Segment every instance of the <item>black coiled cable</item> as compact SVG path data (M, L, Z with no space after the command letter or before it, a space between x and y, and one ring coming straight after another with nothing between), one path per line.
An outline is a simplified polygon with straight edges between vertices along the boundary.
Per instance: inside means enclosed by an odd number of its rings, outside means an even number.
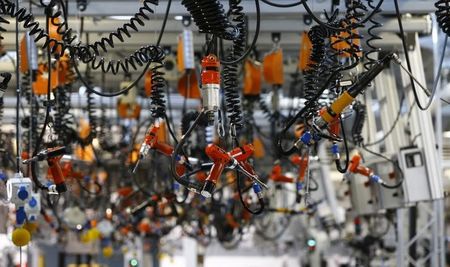
M354 31L359 28L363 28L365 25L361 22L363 17L365 16L365 12L367 11L367 7L363 4L361 0L352 0L346 2L347 9L345 18L340 21L340 25L345 29L339 32L336 43L341 42L345 42L348 47L338 51L339 54L346 54L353 58L358 56L358 53L361 52L361 48L355 41L364 37ZM346 38L342 37L342 32L346 32Z
M232 25L228 18L222 5L219 0L184 0L180 3L186 7L188 11L191 15L195 23L199 27L200 32L205 33L213 34L223 39L229 40L233 40L237 37L239 33L237 28Z
M366 106L359 101L358 102L357 100L353 106L353 110L355 114L354 124L353 125L352 130L352 134L353 142L358 146L363 144L364 139L362 135L362 132L365 120L366 114Z
M280 113L276 111L272 112L270 108L267 104L265 100L263 98L259 97L259 102L258 100L259 107L264 115L265 118L269 120L269 122L274 123L278 121L281 114Z
M110 72L116 74L121 70L128 73L132 69L136 70L141 67L150 62L159 54L157 46L149 45L143 47L121 60L107 60L99 55L102 52L108 52L108 48L114 48L116 41L125 42L125 36L131 37L131 30L138 32L138 24L144 26L144 20L151 19L147 13L155 13L150 5L158 5L158 0L144 0L143 5L130 21L119 28L108 36L90 45L76 44L72 44L76 37L72 35L72 30L67 27L67 22L57 23L55 20L61 16L60 10L51 16L51 20L54 25L58 26L58 33L62 35L63 42L52 38L45 32L35 20L33 15L27 12L26 8L20 8L16 13L15 8L15 4L7 0L0 0L0 14L6 14L22 23L24 28L29 30L29 35L35 35L36 42L42 39L44 43L42 47L45 48L50 47L52 53L58 53L61 57L67 49L73 59L77 58L86 64L90 64L91 68L95 70L99 69L106 73ZM0 28L0 32L6 29Z
M330 33L327 28L320 26L313 26L308 33L310 39L312 44L312 48L311 53L309 60L308 69L304 73L304 94L306 101L305 106L308 106L308 109L305 114L307 118L312 116L314 112L318 109L318 105L317 100L313 98L317 93L318 89L320 86L317 81L317 75L323 61L325 57L325 39L330 37ZM312 103L313 100L316 103Z
M437 9L435 13L437 18L438 25L447 36L450 36L450 0L439 0L435 2L435 6Z
M372 43L377 40L381 40L382 38L381 36L375 33L375 31L383 26L383 25L376 20L375 19L377 14L381 12L383 10L379 9L375 12L375 16L368 21L372 24L368 29L367 33L368 33L369 37L370 38L366 39L366 44L369 49L370 50L366 51L364 56L367 62L364 65L364 69L368 70L377 62L378 58L374 58L372 55L380 52L381 48L377 47ZM368 6L373 9L376 7L372 4L374 4L374 0L368 0Z
M164 72L161 71L164 69L164 63L163 63L165 56L164 51L161 50L159 55L157 59L155 59L156 65L151 69L152 77L151 75L152 86L151 97L150 95L152 108L151 107L152 117L155 118L164 118L166 113L166 107L164 97L164 93L167 86L167 82L164 77Z
M238 63L225 65L223 71L224 89L226 109L230 124L237 130L241 130L243 125L242 120L242 108L238 89L239 83L238 78L239 74L238 69ZM242 11L241 0L230 0L230 15L234 23L236 23L236 27L240 34L233 41L232 49L226 60L232 60L237 57L239 57L244 53L246 37L246 28L245 15Z
M0 0L0 14L4 15L8 15L12 18L16 18L19 23L23 23L23 27L29 30L29 35L35 35L35 42L43 40L42 49L51 48L51 52L54 53L60 50L60 55L62 56L67 46L66 44L50 37L43 28L40 27L39 22L37 22L32 14L27 12L26 8L19 8L16 12L16 4L7 0ZM58 33L62 35L62 39L66 42L67 41L73 42L75 38L70 36L71 34L71 30L63 31L62 28L66 26L66 22L56 24ZM52 23L55 23L57 18L61 17L61 12L59 11L49 16ZM6 29L0 27L0 32L6 32ZM0 23L9 23L2 20Z
M79 138L79 142L82 146L86 146L90 145L95 137L97 137L97 132L98 120L96 112L95 101L93 94L91 91L87 90L86 94L87 96L87 109L88 117L90 128L89 135L85 138ZM90 71L89 68L86 72L86 75L88 79L88 82L91 83Z
M64 85L57 88L56 93L56 100L55 114L54 116L55 120L54 125L55 133L57 134L60 145L67 145L75 141L77 136L76 131L74 125L74 118L70 111L71 108L70 103L71 102L70 95L70 85Z

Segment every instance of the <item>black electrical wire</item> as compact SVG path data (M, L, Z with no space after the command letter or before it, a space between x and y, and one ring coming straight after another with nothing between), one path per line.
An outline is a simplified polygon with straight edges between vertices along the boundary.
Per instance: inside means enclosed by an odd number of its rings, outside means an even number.
M259 208L256 210L252 210L245 202L243 198L243 193L241 185L241 179L240 174L238 170L236 170L236 177L237 189L240 201L245 210L254 215L258 215L262 213L264 211L265 207L265 203L263 198L259 198L258 196ZM239 147L239 142L236 137L234 140L236 148L237 147ZM242 148L240 149L243 151L244 151Z
M222 72L223 90L225 98L223 99L225 104L226 110L229 120L230 127L235 127L235 132L241 130L243 127L242 107L238 88L239 84L238 80L239 76L238 64L231 65L225 65ZM242 12L243 8L241 4L241 0L231 0L230 3L229 17L231 17L232 21L236 23L236 27L239 31L239 35L234 39L232 47L227 57L228 59L232 59L236 56L240 56L245 48L246 34L247 31L245 25L245 14ZM220 44L221 51L223 51L222 41Z
M402 184L404 180L404 174L398 163L387 157L381 154L367 148L368 147L363 146L362 148L367 152L371 154L384 159L392 164L393 164L394 168L397 169L398 173L400 177L399 181L396 184L392 185L387 184L383 181L381 184L381 186L382 186L389 189L394 189L399 188Z
M176 164L177 158L180 153L179 153L184 145L186 141L190 136L192 132L200 122L205 112L203 109L199 114L195 120L183 136L175 147L173 152L171 156L171 161L170 168L172 175L172 176L177 182L190 190L194 190L199 193L202 189L202 185L197 182L193 181L193 182L189 181L189 177L183 179L183 178L179 176L176 170Z
M45 114L44 124L42 128L39 136L36 142L32 157L36 156L40 150L41 144L43 140L46 129L50 120L51 100L51 79L52 74L51 51L51 47L47 45L47 54L48 70L47 93L46 113ZM39 180L38 175L36 171L37 166L37 162L33 161L31 163L31 176L33 181L38 188L42 190L48 190L48 187L42 184ZM49 35L50 21L50 17L51 7L46 7L46 34Z
M257 210L253 210L246 204L244 199L243 198L243 191L241 185L240 175L237 171L236 173L237 179L237 189L240 201L245 210L254 215L258 215L262 213L264 211L265 207L265 203L263 199L260 199L258 198L260 206L259 207Z
M94 182L96 189L95 191L92 191L84 185L82 183L80 180L81 179L76 179L77 182L80 188L84 191L90 195L98 196L101 195L102 187L100 183L96 181L97 182Z
M78 75L78 76L87 89L88 90L95 94L106 97L112 97L121 95L127 92L132 88L138 84L138 83L147 72L152 62L153 61L149 61L140 74L137 79L126 88L123 89L115 93L109 93L111 94L104 93L97 91L93 88L87 84L80 74L80 73L76 64L74 64L75 69ZM172 0L168 0L167 2L167 6L165 14L163 21L157 41L156 46L157 47L159 47L167 22L171 6Z
M302 3L305 9L314 21L318 23L320 25L327 27L328 29L340 32L346 30L345 28L341 28L333 26L320 20L317 16L315 16L313 12L310 8L307 3L307 0L303 0ZM379 2L375 8L368 16L358 23L364 24L372 18L377 12L381 6L383 4L384 0L379 0Z
M19 126L20 111L19 106L20 108L20 96L21 92L20 81L19 62L20 58L19 43L19 22L17 18L16 17L15 24L15 28L16 32L15 37L16 45L15 43L16 53L16 64L15 68L16 78L16 154L17 152L16 159L16 173L20 173L21 156L20 153L20 124ZM19 7L19 2L20 1L16 0L16 12L18 11Z
M290 148L291 149L286 150L283 148L282 141L283 137L287 131L298 119L302 118L305 114L314 104L320 97L324 91L328 88L329 83L331 83L339 74L339 70L337 70L329 76L329 77L320 90L318 90L315 96L293 117L287 122L285 126L278 135L277 139L277 148L279 152L283 155L287 156L292 154L296 152L297 150L296 146L295 145Z
M288 8L298 6L302 4L305 0L288 4L280 4L272 2L268 0L262 0L260 1L268 5L280 8Z
M76 64L74 64L74 68L80 80L86 87L88 91L101 96L108 97L118 96L127 92L139 82L148 70L152 62L151 57L152 54L147 54L160 50L159 45L161 41L166 25L172 1L173 0L168 0L165 15L156 46L148 45L150 46L145 46L137 50L131 57L135 62L125 60L126 64L122 64L118 63L121 67L132 66L136 63L145 63L147 60L145 67L136 80L127 87L115 93L104 93L97 91L89 85L87 81L83 77ZM134 18L130 19L130 23L126 24L121 28L118 29L116 33L112 33L110 37L105 39L88 48L76 46L65 46L61 43L56 42L41 32L40 32L38 23L29 23L32 19L32 15L25 16L26 12L24 9L20 15L9 12L9 15L19 17L23 22L25 19L25 27L27 26L32 28L30 34L34 34L38 33L40 35L35 39L44 38L46 43L53 43L54 45L53 50L57 46L62 47L63 52L67 47L71 52L71 54L82 56L79 54L90 53L89 49L97 51L99 47L104 50L106 49L106 44L113 45L112 38L115 37L122 41L123 38L122 33L129 36L128 28L135 29L134 23L137 22L142 25L142 23L136 16L145 16L140 13L135 14ZM67 21L58 27L59 28L66 27L66 35L70 35L71 29L68 28ZM110 65L108 68L103 67L102 70L108 70L112 68ZM7 6L0 6L1 7L7 11ZM93 64L94 68L98 68L100 66ZM64 2L60 1L61 5L64 6ZM105 61L100 61L101 65ZM140 9L145 9L148 7L144 7ZM75 37L69 39L72 41ZM73 62L75 60L73 56L72 58ZM135 18L134 22L131 21ZM0 4L4 4L2 1Z
M340 123L341 131L342 129L342 134L345 150L346 158L345 163L345 167L342 167L341 164L340 160L338 159L335 160L336 167L339 172L344 174L345 173L346 173L348 168L350 159L349 152L348 143L345 132L344 124L342 118L340 117L339 119Z
M165 119L167 123L167 127L169 132L171 136L174 141L175 144L179 143L178 142L175 132L173 130L172 126L171 121L168 116L166 112L165 115L164 113Z
M256 27L255 32L252 43L251 44L245 52L238 58L230 61L223 60L219 61L224 65L233 65L238 63L242 61L253 51L256 46L257 41L259 37L260 31L260 26L261 16L260 5L259 0L255 0L256 16Z
M444 40L443 50L441 54L441 57L435 79L433 83L433 88L426 104L422 105L419 98L415 84L415 78L410 74L410 81L415 100L417 104L419 109L423 111L428 110L432 103L435 95L437 91L437 87L439 83L441 74L441 70L443 65L443 61L445 56L446 47L448 38L448 33ZM400 31L400 35L407 65L408 70L412 75L412 69L410 59L406 42L405 37L405 33L403 27L400 10L399 9L398 0L394 0L395 9L399 27ZM427 91L424 87L423 90Z

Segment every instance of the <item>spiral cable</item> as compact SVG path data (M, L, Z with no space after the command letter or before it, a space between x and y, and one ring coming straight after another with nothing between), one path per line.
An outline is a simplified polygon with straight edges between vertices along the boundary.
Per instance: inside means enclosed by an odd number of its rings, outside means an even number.
M450 0L439 0L435 2L435 6L437 9L435 13L437 18L438 25L447 36L450 36Z
M355 113L355 118L354 123L352 129L352 135L353 141L356 145L360 145L363 144L364 140L363 135L362 137L362 132L364 125L366 115L367 111L365 105L359 101L358 101L353 105L353 109Z
M110 136L109 131L111 128L111 124L110 122L106 116L106 110L105 105L101 104L100 107L100 115L101 113L99 120L99 130L97 135L99 142L100 147L105 151L112 153L116 152L119 149L118 145L114 144L111 140Z
M225 65L223 70L224 90L226 110L231 125L233 125L238 130L242 129L243 125L242 108L238 88L239 84L238 75L239 77L238 64L235 64ZM230 17L232 17L232 21L236 24L239 34L233 41L233 46L228 56L227 60L231 60L243 54L245 49L246 31L245 15L242 11L241 0L230 0Z
M97 132L98 120L96 112L95 101L93 94L94 93L88 90L87 91L86 93L87 97L87 111L90 129L89 135L85 138L79 138L79 142L82 146L86 146L90 145L95 137L97 137ZM86 72L86 76L88 80L88 82L91 86L92 77L90 75L90 71L89 68Z
M352 57L359 57L358 55L361 51L361 47L356 44L355 40L360 40L364 37L360 34L354 32L359 28L364 28L365 24L361 21L365 15L365 12L367 12L367 8L361 0L353 0L345 2L347 9L345 18L340 21L340 24L344 27L347 37L343 38L339 35L339 39L347 44L349 47L338 52L349 54Z
M364 57L367 61L364 65L364 69L368 70L377 62L378 58L377 58L372 55L377 54L381 51L381 48L375 46L374 43L377 40L382 40L383 38L379 35L375 33L375 31L383 26L382 24L375 19L378 13L383 12L381 11L383 10L379 9L375 12L375 16L368 21L371 23L371 27L368 28L367 32L369 36L370 37L366 39L366 44L369 49L369 50L365 52ZM375 8L374 4L374 0L368 0L368 6L373 9Z
M49 47L51 52L63 56L67 49L72 59L77 58L87 65L88 63L93 70L100 70L105 73L111 73L116 74L120 71L129 72L143 66L157 58L160 53L161 48L153 45L148 45L140 48L130 55L120 60L108 60L100 56L101 52L107 53L109 48L114 48L117 41L124 42L126 37L131 37L131 30L138 32L138 24L142 26L145 25L144 20L151 19L148 13L153 14L154 12L150 5L158 5L158 0L144 0L143 5L135 15L130 19L129 23L126 23L108 36L89 45L77 44L72 44L77 37L72 35L72 29L67 27L67 21L59 23L55 20L61 16L61 12L58 11L51 15L51 21L57 28L58 33L62 35L62 42L50 37L34 18L25 8L21 8L16 12L16 4L7 0L0 0L0 14L4 14L17 19L19 23L23 23L23 27L29 30L29 35L35 35L35 42L43 40L42 49ZM4 28L0 27L0 33L6 31Z
M325 39L329 38L331 32L326 28L322 26L313 26L308 33L310 39L312 44L312 48L309 60L308 69L304 73L304 94L306 101L304 106L310 106L306 112L306 117L310 117L318 108L318 104L317 101L312 102L320 86L318 82L318 75L322 63L325 58Z
M22 133L23 139L22 137L24 147L27 151L31 151L33 146L37 142L38 132L41 128L39 126L39 120L42 116L42 109L39 108L38 100L37 96L33 95L32 90L31 76L30 72L25 72L21 77L21 93L24 97L30 106L30 115L23 117L21 121L21 126L25 129Z
M164 69L164 63L163 63L165 56L164 52L159 55L159 56L156 60L156 65L150 69L152 74L151 78L152 86L151 97L150 95L151 101L151 107L152 105L151 112L153 118L164 118L166 113L166 102L164 98L164 93L167 86L167 82L164 77L164 72L161 70Z
M239 34L237 28L232 25L228 18L222 5L219 0L184 0L180 3L185 6L188 11L191 15L200 32L205 33L213 34L223 39L232 40L236 38Z
M259 107L264 115L265 118L269 120L269 122L274 123L278 120L277 116L274 111L273 113L271 110L264 99L260 97L258 102L259 106Z
M75 141L76 133L74 126L74 117L70 113L70 107L71 109L70 103L71 99L70 98L70 86L64 85L59 87L56 91L56 96L57 102L56 107L56 111L54 116L55 120L54 125L55 123L55 132L61 145L66 145L71 143Z
M72 42L76 39L70 36L71 34L71 30L63 30L64 27L66 27L66 22L60 23L55 24L56 20L60 17L62 13L58 11L50 15L50 19L53 24L57 26L57 32L62 35L62 39L64 42L59 41L50 37L46 32L45 29L41 28L39 22L37 22L32 14L27 12L26 8L19 8L16 12L16 4L7 0L0 0L0 14L4 15L8 15L12 18L16 18L19 23L23 23L23 27L29 30L29 35L35 35L34 41L37 42L43 40L42 48L45 49L49 47L52 53L59 51L61 57L69 44L63 43L68 41ZM6 32L6 29L0 27L0 32ZM7 20L0 20L0 23L7 23Z

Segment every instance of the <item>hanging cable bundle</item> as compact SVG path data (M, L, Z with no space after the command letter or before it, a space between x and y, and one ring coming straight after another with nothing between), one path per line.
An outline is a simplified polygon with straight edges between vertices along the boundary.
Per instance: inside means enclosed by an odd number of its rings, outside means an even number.
M321 86L318 84L317 77L318 72L325 57L325 39L329 38L330 34L329 30L322 26L313 26L308 33L310 39L312 44L312 49L311 54L309 60L308 68L304 74L304 93L306 101L305 105L309 106L309 107L305 114L307 118L311 116L314 112L318 110L318 104L316 99L315 103L311 103L317 93L318 89Z
M41 129L38 122L40 117L41 119L43 115L42 112L43 110L39 108L38 98L32 92L31 76L30 72L22 73L21 80L21 93L25 98L27 102L30 106L30 115L23 117L21 121L21 126L27 130L22 132L24 148L28 151L31 151L33 147L37 140L38 133Z
M437 9L435 13L437 18L438 25L447 36L450 36L450 1L448 0L440 0L435 2L435 6Z
M131 37L131 30L138 32L138 24L144 26L144 20L150 19L148 13L153 14L154 12L150 5L158 5L158 0L145 0L139 11L131 18L129 23L126 23L108 36L90 45L76 44L72 44L76 37L72 35L72 30L67 27L67 22L60 23L55 20L61 16L61 11L56 12L51 16L51 20L58 28L58 32L62 37L63 42L50 37L35 19L33 15L27 12L26 8L21 8L16 12L16 5L8 0L0 0L0 14L6 14L22 23L24 28L29 30L29 35L35 35L35 42L43 40L42 48L50 47L51 53L57 53L62 57L67 49L71 57L80 59L85 64L90 64L91 68L95 70L99 69L106 73L110 72L116 74L120 71L128 72L132 69L136 70L148 63L153 61L159 54L159 48L152 45L148 45L140 48L130 55L120 60L108 60L100 56L101 52L108 53L108 47L114 48L116 41L124 42L124 36ZM6 32L4 28L0 27L0 32ZM6 23L3 19L0 23ZM62 28L66 28L63 32Z
M369 49L370 50L366 51L364 56L367 62L364 65L364 69L369 70L377 61L379 59L373 56L381 51L381 48L377 47L372 43L376 41L377 40L382 40L381 36L375 33L375 31L383 26L383 25L376 20L375 19L378 13L379 13L383 10L379 9L375 11L375 15L368 21L372 24L367 31L370 38L366 39L366 44ZM374 0L368 0L368 6L373 9L375 8L374 4Z
M355 118L354 123L352 129L352 135L353 141L356 145L360 145L363 143L364 139L362 135L362 132L364 125L366 113L366 106L359 101L355 101L357 102L353 105L353 109L355 114Z
M71 143L75 140L76 134L74 127L73 115L70 114L70 86L65 85L59 87L56 91L56 96L57 102L56 100L55 117L54 115L55 120L54 124L55 132L61 145L66 145Z
M223 70L224 90L227 114L230 121L230 125L234 126L236 130L240 130L243 126L242 121L242 110L240 98L238 90L239 83L238 76L239 76L238 69L238 63L226 65ZM230 15L237 28L239 31L239 35L233 41L233 45L230 53L227 58L228 61L232 61L235 57L240 57L244 51L245 47L246 29L245 16L242 11L241 0L230 0Z
M167 86L167 82L164 77L164 73L160 70L164 68L164 63L163 63L165 56L164 52L161 48L160 52L161 52L157 59L155 59L156 64L151 70L152 75L151 78L152 86L151 97L150 95L152 108L151 107L152 117L155 118L164 118L166 113L166 107L164 97L164 93Z
M28 71L27 73L23 73L21 77L21 84L22 92L21 92L24 96L26 100L29 104L31 104L32 92L31 75Z
M54 14L50 15L51 22L56 24L57 28L57 33L62 35L62 40L70 43L66 44L65 43L52 38L46 33L46 30L40 27L39 22L37 22L32 14L27 12L26 8L18 8L17 12L15 3L6 0L0 0L0 14L4 15L8 15L12 18L16 18L19 23L23 23L23 27L29 30L29 35L35 35L35 42L43 40L42 48L45 49L49 47L52 53L59 52L61 57L63 55L67 45L73 42L76 38L71 36L71 30L62 30L67 26L66 22L60 23L56 23L57 19L62 15L60 11L55 12ZM0 27L0 32L6 32L6 29ZM0 22L1 23L10 23L3 19Z
M193 18L194 21L202 33L206 33L213 34L221 38L228 40L232 40L236 38L239 33L237 29L230 22L227 17L224 9L222 5L219 0L183 0L181 3L185 6Z
M342 48L338 50L339 55L342 55L355 58L360 58L361 48L359 41L364 37L357 32L358 28L363 28L365 25L361 22L368 8L363 4L361 0L352 0L350 1L346 1L346 5L347 9L346 16L339 23L344 29L344 31L338 32L336 44L343 43Z
M86 146L91 144L93 139L97 137L97 132L98 120L95 108L95 100L93 94L90 90L86 90L87 102L87 110L90 129L88 136L84 138L79 138L79 142L82 146ZM90 75L90 71L91 70L87 69L86 74L88 81L89 85L91 85L91 82L92 78Z
M272 112L271 110L264 99L260 97L259 100L259 107L263 113L266 119L267 119L272 123L276 122L278 118L276 112Z

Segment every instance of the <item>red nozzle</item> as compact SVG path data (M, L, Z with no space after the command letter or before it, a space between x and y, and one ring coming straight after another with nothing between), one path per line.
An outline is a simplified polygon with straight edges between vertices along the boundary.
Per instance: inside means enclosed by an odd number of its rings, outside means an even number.
M273 166L270 178L271 179L276 182L293 183L293 179L282 174L282 170L280 165L278 164L277 164Z
M373 170L360 164L361 162L361 156L358 154L357 154L352 157L352 158L349 165L348 170L353 173L357 173L365 176L368 177L373 174Z
M48 158L47 161L50 170L53 178L54 184L55 182L57 192L59 193L66 192L67 188L65 184L65 178L62 169L60 165L60 160L63 156L58 156L56 157Z
M173 152L173 147L165 143L159 143L157 133L160 127L153 124L149 129L146 134L144 142L152 149L154 149L167 156L171 156Z
M291 162L299 167L298 170L298 180L299 182L303 182L305 178L307 167L308 169L308 156L304 156L304 157L297 155L295 155L291 157Z

